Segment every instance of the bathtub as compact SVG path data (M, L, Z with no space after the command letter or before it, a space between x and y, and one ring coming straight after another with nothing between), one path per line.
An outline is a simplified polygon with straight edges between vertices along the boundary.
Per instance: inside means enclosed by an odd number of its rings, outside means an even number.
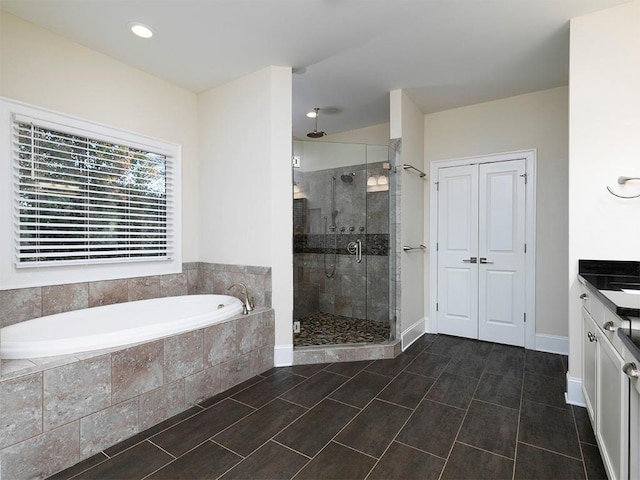
M189 295L145 300L89 308L32 319L2 328L0 338L0 359L22 359L71 354L126 345L155 339L203 327L229 319L242 311L242 302L235 297L223 295Z

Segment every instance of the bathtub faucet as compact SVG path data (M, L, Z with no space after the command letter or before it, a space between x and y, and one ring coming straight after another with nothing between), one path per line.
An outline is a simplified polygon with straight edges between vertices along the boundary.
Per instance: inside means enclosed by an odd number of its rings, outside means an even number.
M241 287L244 295L243 312L245 315L254 310L254 305L250 297L249 299L247 286L243 282L239 282L233 284L226 289L229 290L236 286Z

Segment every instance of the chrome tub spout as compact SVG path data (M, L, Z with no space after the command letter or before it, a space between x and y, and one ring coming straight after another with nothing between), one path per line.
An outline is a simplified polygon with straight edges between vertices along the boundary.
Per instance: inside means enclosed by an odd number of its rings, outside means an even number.
M243 313L245 315L254 310L254 305L253 301L249 298L247 285L241 282L233 284L227 288L227 291L232 289L232 288L237 286L242 288L243 296L244 294Z

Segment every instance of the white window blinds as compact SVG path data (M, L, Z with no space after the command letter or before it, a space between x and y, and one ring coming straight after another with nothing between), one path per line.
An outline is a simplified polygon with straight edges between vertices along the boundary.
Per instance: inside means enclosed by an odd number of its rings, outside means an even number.
M127 145L111 138L93 138L84 132L16 115L13 119L13 179L15 210L16 267L158 260L170 260L174 254L173 208L174 202L174 165L170 156Z

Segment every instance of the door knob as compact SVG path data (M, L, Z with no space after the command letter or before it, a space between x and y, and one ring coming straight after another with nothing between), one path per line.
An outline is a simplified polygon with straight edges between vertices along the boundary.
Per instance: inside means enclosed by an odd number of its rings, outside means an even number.
M481 257L480 259L480 263L483 264L492 264L495 262L487 260L485 257Z
M637 368L635 364L636 363L631 362L630 363L626 363L622 368L622 370L628 377L632 378L636 378L640 377L640 372Z
M471 257L468 259L463 259L464 264L465 263L469 263L476 264L477 262L477 257Z
M584 300L588 298L588 295L586 293L582 293L579 297L580 299Z

